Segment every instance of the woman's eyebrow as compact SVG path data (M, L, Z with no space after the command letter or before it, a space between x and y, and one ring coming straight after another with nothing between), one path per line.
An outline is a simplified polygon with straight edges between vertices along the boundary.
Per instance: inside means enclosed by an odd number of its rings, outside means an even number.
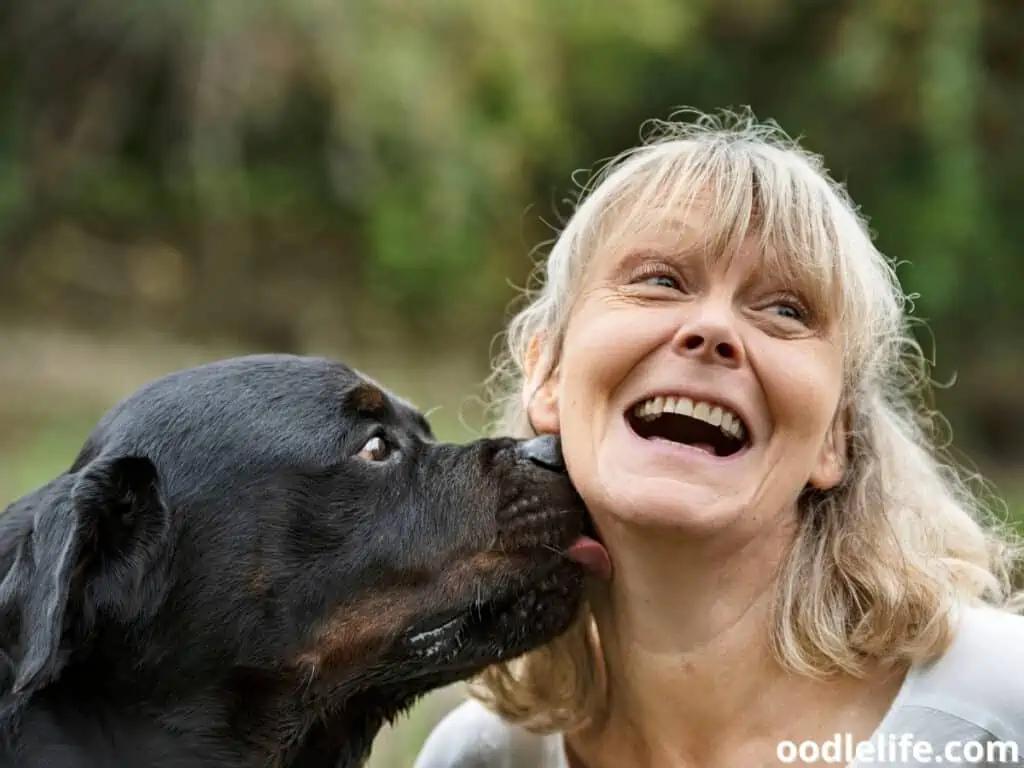
M682 267L691 265L695 258L699 257L706 251L700 243L693 243L685 244L678 242L671 242L663 237L657 240L645 241L639 241L621 249L614 262L614 271L619 272L625 272L652 261L663 261L673 266Z

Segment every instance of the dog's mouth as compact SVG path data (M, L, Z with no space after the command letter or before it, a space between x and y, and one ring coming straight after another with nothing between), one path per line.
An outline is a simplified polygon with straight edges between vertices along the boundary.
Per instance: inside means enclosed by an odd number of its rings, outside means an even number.
M508 585L487 597L474 601L472 605L435 614L416 623L403 634L403 644L408 654L419 660L442 666L473 666L481 662L492 663L517 654L564 629L570 622L582 590L584 571L607 577L611 568L610 560L604 547L596 538L583 534L532 578ZM581 567L566 568L566 559Z
M515 656L545 638L553 636L566 627L571 620L582 585L578 572L567 577L562 570L530 586L475 605L467 610L453 611L430 617L411 628L404 636L405 651L420 662L428 662L430 667L470 668L497 662Z
M435 605L436 611L407 627L398 640L397 654L436 674L451 674L456 670L467 672L516 656L551 639L570 625L582 596L586 575L605 580L611 578L612 561L581 501L562 483L546 496L517 495L499 517L499 530L496 542L483 560L488 565L462 577L459 602Z
M441 649L446 643L458 639L459 633L469 624L472 609L452 611L423 621L408 631L408 646L426 657ZM489 605L482 606L490 611L495 610Z

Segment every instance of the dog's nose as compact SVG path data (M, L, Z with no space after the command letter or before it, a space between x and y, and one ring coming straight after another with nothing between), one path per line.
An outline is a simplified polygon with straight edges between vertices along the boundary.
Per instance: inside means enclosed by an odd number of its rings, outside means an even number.
M546 435L526 440L518 444L516 451L517 456L530 461L542 467L555 471L565 471L565 466L560 445L560 441L556 436Z

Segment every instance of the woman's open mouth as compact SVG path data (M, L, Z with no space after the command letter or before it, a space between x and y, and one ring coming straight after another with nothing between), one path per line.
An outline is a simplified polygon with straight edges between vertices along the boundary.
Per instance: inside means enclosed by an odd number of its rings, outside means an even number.
M734 456L750 445L749 429L738 414L723 406L682 396L655 396L641 401L630 408L626 414L627 421L634 432L640 437L647 440L669 442L694 447L716 457L725 458Z

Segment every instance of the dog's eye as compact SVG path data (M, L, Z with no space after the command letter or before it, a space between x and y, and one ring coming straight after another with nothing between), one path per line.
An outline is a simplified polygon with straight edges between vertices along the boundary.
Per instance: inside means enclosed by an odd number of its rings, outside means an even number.
M360 451L358 455L363 460L376 462L383 461L389 456L392 450L390 445L382 438L378 436L374 436L367 441Z

